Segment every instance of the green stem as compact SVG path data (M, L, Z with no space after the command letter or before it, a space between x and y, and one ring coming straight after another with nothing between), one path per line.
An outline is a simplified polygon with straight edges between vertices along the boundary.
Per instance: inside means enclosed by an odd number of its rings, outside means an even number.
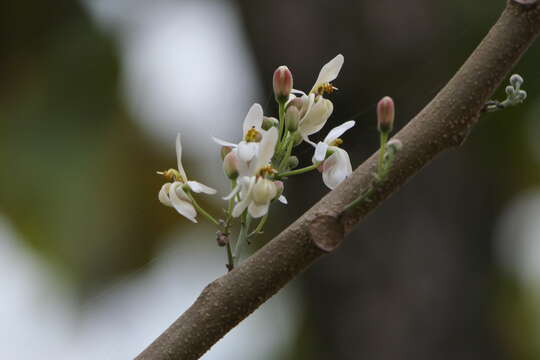
M262 233L262 230L264 226L266 223L268 216L268 212L260 221L254 231L249 234L248 237L250 237L257 234Z
M232 211L233 209L235 196L234 196L229 199L227 213L226 212L227 218L225 224L225 232L229 233L229 229L232 218ZM231 180L231 192L235 188L237 183L236 180Z
M388 133L386 132L381 132L380 135L380 149L378 165L378 175L382 175L384 164L384 158L386 151L386 145L388 138Z
M220 224L218 220L217 220L211 215L202 208L197 202L193 196L190 191L186 191L198 213L202 214L205 217L216 226L220 226Z
M368 199L372 194L376 187L378 183L383 182L387 174L390 164L385 162L385 156L387 148L388 134L387 132L380 132L380 149L378 161L377 173L373 175L376 177L370 184L368 188L356 199L344 207L342 214L352 208L353 208L362 202Z
M284 130L285 134L284 132L283 138L281 142L277 147L276 153L278 158L281 156L281 152L285 149L290 139L290 132L289 132L286 130Z
M279 150L282 140L282 136L284 135L285 123L285 103L284 101L280 101L278 102L279 108L279 128L278 147L277 147Z
M290 138L287 138L286 149L285 153L283 157L279 166L279 171L283 171L285 168L287 164L289 158L291 154L293 145L292 137L288 137Z
M310 166L294 170L282 173L277 174L277 177L280 178L297 175L311 171L317 169L320 165L322 163L317 163Z
M234 197L232 197L229 201L228 205L227 214L227 218L225 222L224 229L224 231L228 237L229 233L230 235L230 227L232 219L232 212L234 204ZM230 272L234 267L234 260L230 241L228 241L226 245L227 256L228 262L227 267ZM231 189L234 189L236 186L236 180L231 180Z
M233 256L230 242L227 242L226 247L228 262L227 267L229 271L232 271L234 267L234 260Z
M342 214L349 210L349 209L353 208L362 202L369 198L369 197L373 192L374 188L373 184L370 184L369 188L356 199L344 207Z
M243 246L247 241L247 237L251 219L250 215L248 214L246 209L242 215L240 231L238 238L233 255L234 266L238 265L239 260L240 252Z

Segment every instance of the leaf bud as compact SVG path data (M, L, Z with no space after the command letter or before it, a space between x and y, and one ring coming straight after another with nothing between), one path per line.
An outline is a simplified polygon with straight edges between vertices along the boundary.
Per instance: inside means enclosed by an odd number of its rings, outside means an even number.
M505 92L507 96L507 97L511 97L514 96L515 90L515 88L513 86L509 85L505 87Z
M519 99L517 100L524 101L527 97L527 92L524 90L519 90L516 96Z
M524 81L524 80L521 76L517 74L513 74L510 78L510 83L515 89L519 89L523 83Z
M402 150L403 146L402 142L398 139L391 139L387 144L387 146L392 149L393 149L393 151L397 153L398 152Z

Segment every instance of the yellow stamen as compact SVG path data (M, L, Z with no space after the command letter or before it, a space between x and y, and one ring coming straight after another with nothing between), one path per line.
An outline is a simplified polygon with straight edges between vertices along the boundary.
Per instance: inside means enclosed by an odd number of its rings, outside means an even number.
M169 169L165 171L157 171L156 173L160 175L164 176L167 181L178 181L183 183L186 182L182 177L178 171L178 170L173 169Z
M326 93L330 94L334 92L332 91L339 90L331 84L329 83L325 83L321 85L316 89L316 94L318 95L322 95L325 93Z
M343 144L343 140L340 138L338 138L334 140L328 145L332 146L336 146L338 147Z
M245 135L245 141L248 142L259 142L262 140L262 136L261 133L256 130L255 127L250 128Z
M272 165L268 165L260 169L259 174L260 176L264 176L266 174L270 175L278 173L276 172L278 171L271 166Z

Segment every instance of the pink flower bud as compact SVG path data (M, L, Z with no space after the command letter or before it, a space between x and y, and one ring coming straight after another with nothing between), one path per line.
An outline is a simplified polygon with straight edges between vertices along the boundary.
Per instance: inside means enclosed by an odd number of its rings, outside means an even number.
M288 98L293 86L293 80L292 75L289 69L285 66L279 66L275 71L273 77L273 87L275 96L278 102L285 102Z
M231 151L224 157L223 166L223 170L226 176L233 180L237 178L239 174L238 173L239 160L236 151Z
M383 133L388 133L392 131L393 127L394 120L395 114L395 108L394 103L391 97L387 96L381 99L377 105L378 130Z
M276 193L276 198L283 194L284 188L284 183L282 181L276 180L278 181L274 181L274 186L275 184L277 195Z
M225 157L225 156L231 152L232 151L232 147L228 146L222 146L221 149L220 154L223 161Z

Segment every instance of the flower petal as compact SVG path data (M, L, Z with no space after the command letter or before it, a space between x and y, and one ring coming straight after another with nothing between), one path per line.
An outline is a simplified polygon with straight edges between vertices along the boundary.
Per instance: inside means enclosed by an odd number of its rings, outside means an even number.
M171 207L173 206L171 202L168 194L171 183L165 183L161 188L158 195L159 200L163 205Z
M235 187L232 190L227 196L223 197L223 200L229 200L233 198L239 192L241 187L239 183L237 183Z
M210 194L212 195L217 193L217 190L216 190L196 181L187 181L187 184L193 192L197 193L201 193Z
M278 198L278 201L284 204L288 204L288 202L285 196L284 195L280 195Z
M323 98L319 98L318 102L315 102L309 111L301 121L299 124L298 130L304 139L308 136L313 134L321 130L332 113L333 109L333 105L331 101Z
M294 94L306 95L305 92L302 91L297 89L293 89L292 88L291 93Z
M355 121L351 120L344 123L332 129L325 138L324 141L325 143L330 144L330 143L338 138L344 133L351 128L355 126Z
M313 91L322 84L329 83L336 79L344 63L344 59L343 55L339 54L338 55L322 67L318 77L312 90Z
M256 160L256 165L254 171L256 172L260 169L268 164L272 158L274 154L278 138L278 132L277 128L273 127L264 133L258 152Z
M261 204L257 204L253 202L249 204L248 211L250 215L254 218L259 218L267 214L268 212L269 207L269 203Z
M296 90L292 89L294 90L291 90L291 95L290 93L288 99L285 104L285 108L287 108L288 104L297 97L292 93Z
M345 150L338 148L332 148L336 151L324 162L324 167L322 175L324 184L331 189L335 188L347 177L352 173L352 168L348 154Z
M247 131L253 127L257 129L261 129L262 124L263 120L263 110L261 106L257 102L251 106L244 120L243 127L243 137L247 132Z
M258 151L259 147L259 143L254 142L250 142L242 141L238 144L238 156L240 160L246 162L250 161L254 158Z
M173 206L180 214L193 222L197 223L197 220L194 218L197 216L197 212L191 203L185 200L187 196L182 189L182 183L176 182L170 186L169 191L169 197ZM182 194L179 196L178 194Z
M319 163L325 160L328 147L328 144L324 142L319 142L316 146L314 154L312 158L312 161L315 165L315 163Z
M212 137L213 141L220 145L224 146L228 146L234 148L235 148L239 145L223 140L222 140L216 137Z
M252 190L256 180L254 176L252 177L245 177L240 179L241 189L241 201L236 204L232 212L232 217L238 217L241 215L251 202L251 196Z
M185 171L183 167L181 157L182 159L182 150L181 139L181 135L182 134L178 133L176 139L176 148L177 160L178 170L183 179L183 180L187 180L187 177Z

